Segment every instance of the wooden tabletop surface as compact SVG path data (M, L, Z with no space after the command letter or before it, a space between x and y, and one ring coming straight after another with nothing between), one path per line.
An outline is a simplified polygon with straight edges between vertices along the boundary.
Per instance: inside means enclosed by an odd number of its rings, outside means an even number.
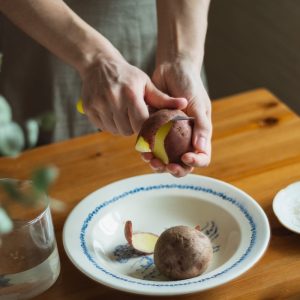
M200 300L211 299L217 300L234 299L300 299L300 236L285 229L277 220L272 210L272 199L277 192L287 185L300 179L300 118L267 90L260 89L213 101L213 120L214 126L212 162L208 168L195 170L195 173L210 176L230 183L245 191L258 201L268 216L272 230L270 245L265 255L253 268L235 280L217 288L195 294L171 298ZM91 299L144 299L149 297L129 294L108 288L91 280L75 268L66 255L62 243L62 229L67 216L75 205L89 193L107 184L120 179L152 172L148 165L142 161L134 149L135 137L128 138L112 136L105 133L98 133L24 152L18 159L0 158L0 177L27 178L34 167L50 163L56 165L60 170L60 177L51 190L51 195L64 201L68 207L65 211L53 213L53 217L62 267L58 280L50 289L34 299L52 300Z

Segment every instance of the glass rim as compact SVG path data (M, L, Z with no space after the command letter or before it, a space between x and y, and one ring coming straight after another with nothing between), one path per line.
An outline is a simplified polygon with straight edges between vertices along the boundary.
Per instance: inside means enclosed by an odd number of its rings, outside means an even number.
M14 228L13 230L17 230L34 224L43 218L44 216L50 208L50 200L48 194L49 193L43 192L42 195L43 201L37 201L42 204L40 212L37 212L37 215L29 219L23 224L18 228ZM0 182L6 181L21 182L26 182L30 184L32 183L32 181L27 179L7 178L9 177L5 178L0 178ZM24 206L26 209L35 208L37 207L34 205L32 206L24 205L20 202L17 203L22 206ZM1 208L1 204L0 206Z

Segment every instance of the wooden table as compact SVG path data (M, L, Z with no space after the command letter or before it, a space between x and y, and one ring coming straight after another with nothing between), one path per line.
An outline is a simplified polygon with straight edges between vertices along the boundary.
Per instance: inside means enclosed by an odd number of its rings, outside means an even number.
M279 190L294 181L300 180L300 118L268 91L261 89L225 98L213 103L213 119L214 127L212 163L208 168L195 170L195 173L211 176L228 182L244 190L258 201L268 216L272 229L272 235L269 247L265 255L253 268L237 279L220 287L203 292L177 298L198 300L213 299L300 299L300 236L287 230L278 222L272 210L272 199ZM67 209L62 213L54 213L53 216L62 266L61 274L54 286L35 299L51 300L83 299L139 299L150 298L125 293L110 289L89 279L74 267L65 254L62 244L62 230L66 217L75 205L89 193L109 183L123 178L152 172L149 166L139 159L139 154L134 151L135 137L126 138L113 136L103 133L98 133L60 143L50 145L25 152L17 159L0 158L0 177L11 177L26 178L33 167L50 163L57 165L60 170L60 177L51 192L52 196L63 200L67 205Z

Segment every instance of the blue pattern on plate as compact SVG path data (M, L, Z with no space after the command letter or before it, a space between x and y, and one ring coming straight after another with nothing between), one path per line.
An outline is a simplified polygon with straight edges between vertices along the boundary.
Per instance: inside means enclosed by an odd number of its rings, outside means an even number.
M109 200L104 202L95 208L86 218L83 223L80 234L80 244L85 255L94 266L109 276L122 281L144 286L165 287L169 287L184 286L194 284L198 284L218 277L226 273L237 266L239 264L249 255L256 241L256 226L252 217L244 206L238 201L222 192L219 192L212 189L199 186L175 184L162 184L160 185L155 185L143 187L139 187L116 196ZM211 194L229 202L239 208L246 218L251 228L251 236L249 245L244 254L234 263L226 269L216 274L199 279L180 282L147 282L130 279L117 275L107 270L98 264L93 258L89 252L87 246L85 236L88 225L95 215L102 209L113 203L125 198L130 195L142 192L146 192L160 189L173 189L190 190L199 191Z
M132 258L136 258L141 256L141 253L137 251L131 246L128 244L122 244L124 245L119 245L114 249L113 254L114 257L117 262L122 263L126 263Z

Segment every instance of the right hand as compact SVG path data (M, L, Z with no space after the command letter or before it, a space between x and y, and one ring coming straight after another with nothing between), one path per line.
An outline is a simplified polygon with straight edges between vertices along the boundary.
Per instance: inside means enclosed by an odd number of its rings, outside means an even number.
M113 134L128 135L139 132L143 123L149 116L148 106L158 109L164 108L175 109L184 109L188 101L184 98L177 98L171 97L157 89L146 74L142 71L126 62L122 57L112 58L100 57L81 75L83 84L82 89L83 107L85 113L89 119L95 126L103 131L107 131Z
M152 153L146 153L142 154L142 158L149 163L152 168L158 172L166 171L177 177L182 177L193 171L193 167L205 167L210 163L211 155L212 119L211 121L211 102L202 82L200 75L200 71L195 65L193 61L188 58L182 58L169 62L165 62L158 65L152 77L153 81L158 88L163 91L167 91L171 96L178 97L184 97L189 103L184 111L187 115L194 118L194 122L192 142L194 147L194 152L185 153L181 158L185 166L173 163L165 165L158 159L154 157Z

